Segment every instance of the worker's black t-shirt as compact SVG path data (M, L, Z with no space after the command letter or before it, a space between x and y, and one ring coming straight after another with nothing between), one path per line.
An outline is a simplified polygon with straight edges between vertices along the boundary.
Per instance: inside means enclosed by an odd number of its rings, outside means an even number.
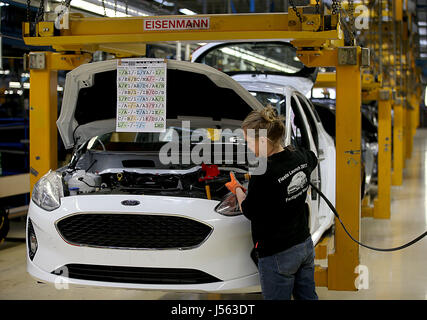
M318 160L313 152L302 148L292 150L286 149L267 157L267 169L263 175L252 175L250 179L246 198L241 205L243 213L251 222L253 240L255 245L258 241L258 252L260 257L269 256L285 250L306 240L310 235L307 218L307 209L305 203L311 173L317 165Z

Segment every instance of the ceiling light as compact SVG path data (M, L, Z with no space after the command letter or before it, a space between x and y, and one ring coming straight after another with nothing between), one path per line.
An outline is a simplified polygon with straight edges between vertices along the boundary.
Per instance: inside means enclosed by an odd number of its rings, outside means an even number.
M197 13L190 10L186 8L183 8L179 9L179 12L183 13L181 14L190 15L196 15Z
M153 0L156 2L162 5L167 6L174 6L175 4L171 2L169 2L162 0Z
M12 88L21 88L21 86L20 82L9 82L9 87Z
M129 6L127 10L128 14L126 14L126 6L120 4L116 4L112 1L104 1L104 4L110 6L105 8L105 13L107 17L118 17L141 16L148 16L149 14L140 10L136 10L136 9ZM100 3L98 4L83 0L74 0L70 3L72 7L80 9L94 13L99 15L104 16L104 9L102 4L102 0L91 0ZM62 0L53 0L57 2L62 2Z

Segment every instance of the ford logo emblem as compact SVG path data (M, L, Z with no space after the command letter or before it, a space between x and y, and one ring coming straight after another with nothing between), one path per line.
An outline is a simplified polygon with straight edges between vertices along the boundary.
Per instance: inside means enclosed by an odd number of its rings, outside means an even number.
M129 206L135 206L140 204L140 201L134 200L125 200L121 202L122 205Z

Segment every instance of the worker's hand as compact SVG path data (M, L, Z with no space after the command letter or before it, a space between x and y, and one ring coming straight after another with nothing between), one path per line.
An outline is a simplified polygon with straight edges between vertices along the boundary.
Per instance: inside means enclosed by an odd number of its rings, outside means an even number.
M236 194L236 189L239 188L240 188L244 191L242 192L246 192L246 190L238 181L235 177L234 173L230 171L230 175L231 181L225 184L226 187L234 194Z

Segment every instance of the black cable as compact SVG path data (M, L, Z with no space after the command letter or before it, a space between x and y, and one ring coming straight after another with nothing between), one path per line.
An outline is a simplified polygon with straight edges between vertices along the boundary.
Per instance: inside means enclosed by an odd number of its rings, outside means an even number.
M93 186L88 184L88 183L83 180L84 178L83 177L79 177L78 180L84 183L88 186L94 188L99 188L97 186Z
M340 218L338 213L335 208L332 204L320 190L311 182L309 183L311 187L320 195L330 208L339 221L347 235L355 242L361 246L369 249L377 251L388 252L400 250L410 246L427 236L427 231L426 231L422 234L413 240L401 246L393 248L377 248L366 245L353 238L349 232L347 230Z

